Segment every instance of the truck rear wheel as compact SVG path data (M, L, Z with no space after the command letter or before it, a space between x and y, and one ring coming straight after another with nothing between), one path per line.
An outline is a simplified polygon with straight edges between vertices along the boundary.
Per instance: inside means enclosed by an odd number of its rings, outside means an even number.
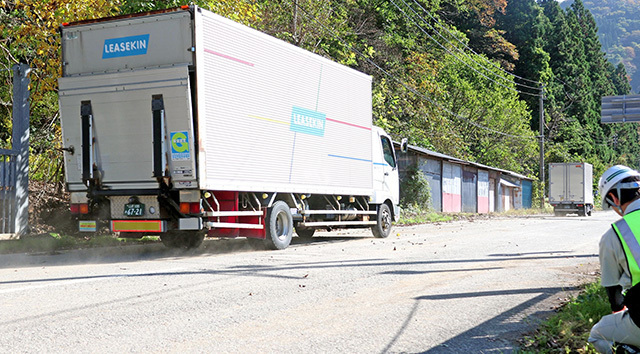
M372 227L372 232L375 238L384 238L388 237L391 231L392 223L392 218L391 211L388 205L383 203L378 206L377 215L377 224Z
M202 243L205 237L205 232L201 230L195 231L169 231L165 233L160 236L162 242L166 247L171 248L191 249L198 248Z
M266 231L266 244L268 248L276 250L286 249L289 245L291 241L293 232L293 218L289 207L284 201L278 201L268 210L265 223Z

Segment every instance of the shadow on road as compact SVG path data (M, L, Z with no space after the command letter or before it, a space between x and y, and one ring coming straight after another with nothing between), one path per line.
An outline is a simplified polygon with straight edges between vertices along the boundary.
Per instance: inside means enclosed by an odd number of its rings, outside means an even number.
M552 313L551 308L547 311L538 311L530 314L523 320L514 321L514 318L518 318L530 308L547 300L559 297L566 297L566 292L578 290L574 287L563 288L553 287L548 288L518 289L510 290L460 293L422 296L415 298L416 302L403 325L398 330L393 338L381 353L387 353L392 351L394 345L399 339L410 324L417 311L421 301L433 301L468 298L489 297L531 294L536 296L460 334L442 343L437 347L427 350L422 353L436 353L507 352L511 352L521 334L534 329L541 319ZM460 312L451 316L464 316L464 311L460 308Z

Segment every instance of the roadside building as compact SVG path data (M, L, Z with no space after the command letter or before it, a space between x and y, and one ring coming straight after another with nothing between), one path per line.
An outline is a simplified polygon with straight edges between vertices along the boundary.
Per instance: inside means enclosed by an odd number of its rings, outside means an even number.
M407 153L399 153L400 146L396 143L400 179L402 183L409 169L414 165L423 172L429 183L431 194L431 206L435 211L446 212L486 213L513 209L532 208L532 179L514 172L459 159L416 146L409 145Z

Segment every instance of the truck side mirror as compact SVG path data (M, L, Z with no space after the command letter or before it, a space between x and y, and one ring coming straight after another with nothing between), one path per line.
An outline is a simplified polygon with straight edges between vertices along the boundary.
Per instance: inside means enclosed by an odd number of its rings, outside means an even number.
M400 147L401 152L406 153L408 150L408 139L406 138L402 138L401 142Z

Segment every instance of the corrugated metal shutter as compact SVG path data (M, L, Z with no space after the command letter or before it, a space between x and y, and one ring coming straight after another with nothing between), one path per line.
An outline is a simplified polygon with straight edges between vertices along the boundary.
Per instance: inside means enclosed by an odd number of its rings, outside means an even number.
M522 180L522 204L523 208L527 209L532 207L532 182L527 180Z
M489 213L490 209L489 175L488 171L478 170L478 213Z
M458 212L462 211L461 200L462 169L460 165L455 165L444 161L443 166L443 212Z
M495 203L496 199L496 179L494 178L490 178L489 181L489 212L494 212L496 211L496 207Z
M462 177L462 211L465 212L473 213L477 212L477 169L469 167L464 167Z
M432 208L436 211L442 211L442 190L441 185L442 181L441 170L441 161L437 160L420 158L420 167L429 183L431 194L431 204Z

